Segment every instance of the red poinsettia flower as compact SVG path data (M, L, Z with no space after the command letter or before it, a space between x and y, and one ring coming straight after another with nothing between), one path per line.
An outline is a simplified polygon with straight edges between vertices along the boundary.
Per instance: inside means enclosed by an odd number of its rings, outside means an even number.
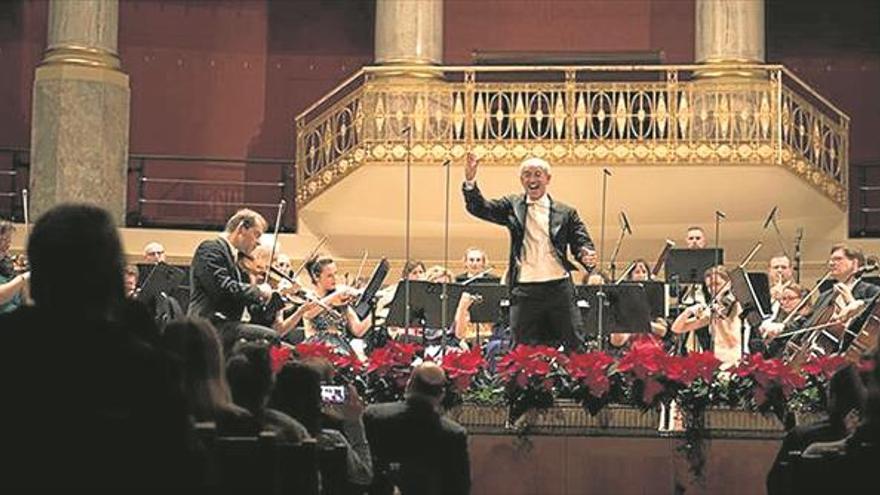
M414 344L405 344L391 341L385 346L374 350L369 357L367 373L377 373L384 374L395 368L409 368L412 364L421 347Z
M718 369L721 363L711 352L704 352L702 353L691 353L686 356L674 357L667 358L665 373L667 378L672 381L677 382L685 386L690 386L697 378L701 378L707 383L711 382L715 373Z
M285 346L272 346L269 350L270 360L270 364L273 374L277 374L289 360L293 353L289 347Z
M305 342L296 345L295 347L297 355L302 359L313 358L324 359L332 362L333 357L336 354L333 347L326 343L322 342L306 343Z
M567 360L566 356L556 349L546 346L537 346L519 345L506 355L498 363L497 368L500 378L509 383L513 380L519 387L527 387L530 377L544 377L550 373L553 365L564 364Z
M462 391L466 390L470 385L473 376L477 374L484 365L484 360L479 347L468 351L457 351L447 352L443 357L441 366L457 390Z
M814 357L809 360L801 367L801 371L807 375L828 380L840 369L846 366L848 363L845 357L841 355L831 355L829 356L822 356Z
M732 370L733 375L739 377L750 377L756 385L753 394L756 403L759 407L766 402L768 392L772 387L777 386L782 390L783 395L786 399L797 389L804 387L806 381L804 377L778 359L765 359L759 354L750 354L737 367Z
M568 373L572 378L581 382L586 385L591 395L600 398L606 394L610 388L610 380L607 372L614 360L611 356L603 352L592 352L581 354L571 354L565 367Z
M618 363L617 370L624 373L629 372L636 378L644 381L646 378L659 375L666 367L669 357L660 347L653 345L635 345L625 354Z

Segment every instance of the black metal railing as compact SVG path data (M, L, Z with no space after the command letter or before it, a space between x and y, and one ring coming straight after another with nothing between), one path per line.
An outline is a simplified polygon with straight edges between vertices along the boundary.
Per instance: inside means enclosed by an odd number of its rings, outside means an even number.
M295 231L296 219L292 198L293 192L294 168L291 160L266 158L239 158L146 154L131 154L128 161L126 225L132 227L180 228L214 230L224 225L228 217L237 209L247 207L258 211L271 220L275 218L279 202L284 198L288 205L282 218L281 231L290 232ZM27 149L0 146L0 216L21 222L23 218L21 191L26 188L29 180L29 153Z

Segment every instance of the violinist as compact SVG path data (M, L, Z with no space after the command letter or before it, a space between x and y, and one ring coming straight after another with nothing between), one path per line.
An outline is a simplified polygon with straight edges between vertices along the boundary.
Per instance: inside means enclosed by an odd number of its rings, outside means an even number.
M278 336L272 329L260 325L243 323L241 319L245 308L248 304L265 303L271 298L272 290L266 283L254 285L236 262L241 252L248 256L256 247L267 226L266 220L258 213L249 209L241 209L231 216L219 237L203 241L197 248L193 256L190 274L190 302L187 315L210 319L218 330L226 350L231 350L232 345L240 338L275 340Z
M18 273L15 263L9 252L15 227L14 223L4 220L0 220L0 314L10 312L20 306L27 297L30 276L30 272Z
M337 266L331 257L319 257L308 260L305 267L315 287L315 295L321 302L320 306L307 312L304 317L306 342L323 342L345 353L355 353L362 361L366 359L362 338L372 326L372 317L361 320L350 305L358 295L351 287L337 285Z
M316 308L317 304L313 301L302 301L297 304L282 291L276 287L274 291L278 293L282 304L276 305L272 303L266 304L250 304L246 309L251 323L269 327L276 331L280 337L284 337L300 323L307 312ZM268 266L271 255L271 249L264 245L258 245L252 252L250 256L240 258L239 264L249 276L252 284L257 285L265 283L268 278ZM286 288L290 288L294 285L285 279L281 281L287 283ZM287 315L288 309L295 305L298 306ZM268 284L272 286L272 279Z
M802 327L812 309L809 304L803 305L799 304L806 295L807 291L799 285L792 282L782 289L778 298L778 303L769 318L769 322L762 325L762 331L767 327L768 323L776 323L780 324L786 320L793 311L799 312L795 317L791 318L788 328L791 332ZM753 353L759 350L768 358L780 356L787 340L785 337L777 338L775 334L765 344L757 349L753 349ZM801 305L801 309L797 308Z
M158 242L152 241L144 246L144 263L149 264L157 264L161 262L166 262L166 254L164 246Z
M742 309L730 290L730 277L725 267L721 265L707 269L704 275L704 283L708 292L707 296L708 304L699 303L689 306L677 316L671 327L672 332L676 334L687 334L685 342L685 351L690 352L712 351L721 362L723 367L733 366L741 359L744 352L743 342L748 340L748 336L744 334L744 325L741 317Z

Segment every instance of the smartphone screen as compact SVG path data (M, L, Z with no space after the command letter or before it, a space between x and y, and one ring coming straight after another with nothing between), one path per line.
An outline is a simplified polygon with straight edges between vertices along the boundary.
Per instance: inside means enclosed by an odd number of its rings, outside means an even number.
M345 402L346 398L346 389L344 386L328 385L321 385L321 395L323 403L334 404L341 404Z

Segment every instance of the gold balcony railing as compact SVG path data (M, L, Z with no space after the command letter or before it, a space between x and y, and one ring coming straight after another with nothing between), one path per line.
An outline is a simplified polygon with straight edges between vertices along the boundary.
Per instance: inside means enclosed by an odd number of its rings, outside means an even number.
M406 68L364 67L297 117L297 204L302 206L364 163L411 163L415 166L459 159L472 150L487 164L517 164L522 158L533 155L548 158L554 165L589 166L638 164L775 165L788 167L839 205L846 207L849 117L781 65L712 65L712 76L705 65L632 66L432 67L434 77L392 77Z

